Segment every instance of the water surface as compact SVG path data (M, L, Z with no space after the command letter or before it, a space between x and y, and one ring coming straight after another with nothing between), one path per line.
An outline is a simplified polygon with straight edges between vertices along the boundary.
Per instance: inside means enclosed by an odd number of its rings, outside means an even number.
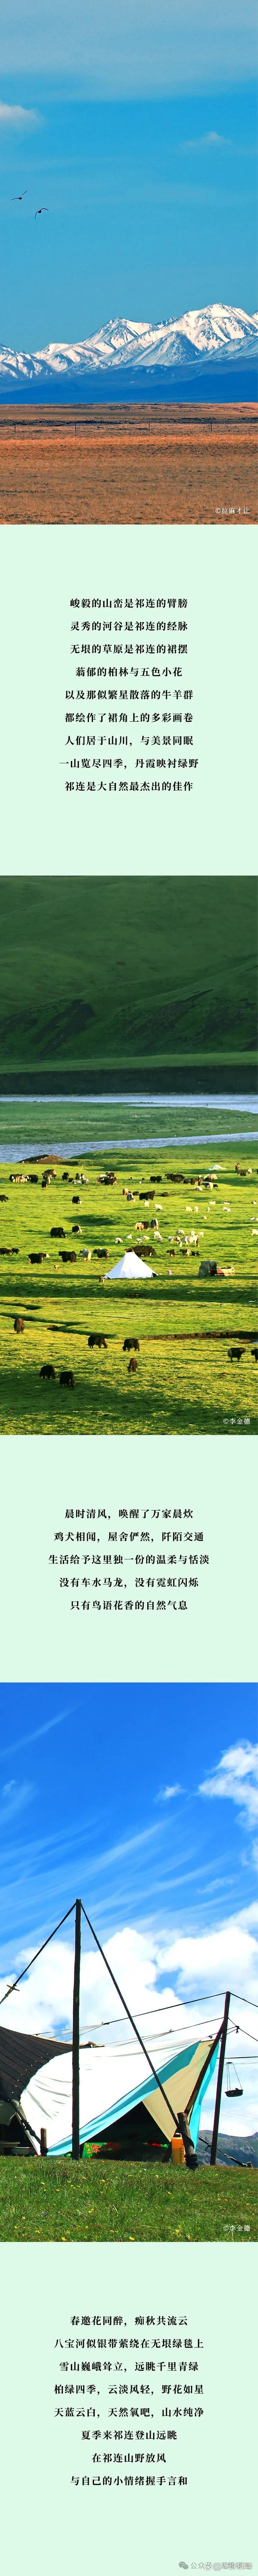
M229 1145L256 1148L258 1140L256 1096L236 1094L196 1095L105 1095L78 1097L74 1095L41 1097L40 1093L33 1096L16 1095L0 1098L0 1158L2 1162L27 1159L52 1150L61 1155L104 1153L157 1151L184 1148L221 1148Z

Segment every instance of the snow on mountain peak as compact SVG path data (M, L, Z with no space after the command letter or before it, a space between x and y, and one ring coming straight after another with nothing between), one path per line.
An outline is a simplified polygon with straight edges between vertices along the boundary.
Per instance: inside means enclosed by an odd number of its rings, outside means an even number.
M113 317L89 338L70 344L63 342L51 343L33 353L0 348L0 377L13 382L17 379L29 382L42 377L45 381L62 377L75 378L104 370L130 368L130 373L142 370L197 365L206 358L215 362L218 357L230 361L238 355L244 358L257 352L258 330L258 314L249 315L243 309L218 302L189 310L178 318L172 316L157 323L134 321L127 317Z

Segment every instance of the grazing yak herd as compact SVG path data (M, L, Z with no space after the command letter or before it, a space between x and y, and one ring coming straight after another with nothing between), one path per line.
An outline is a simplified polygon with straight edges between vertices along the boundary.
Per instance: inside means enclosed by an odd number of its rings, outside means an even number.
M125 1183L120 1192L124 1203L123 1218L132 1220L132 1229L126 1237L126 1247L147 1263L151 1259L150 1279L157 1278L156 1261L164 1239L159 1227L159 1214L166 1229L166 1276L173 1284L174 1296L178 1293L172 1263L198 1261L198 1280L207 1282L233 1280L235 1276L235 1263L206 1254L203 1247L204 1227L215 1212L220 1223L231 1216L231 1205L226 1196L223 1201L218 1179L224 1168L221 1164L203 1173L175 1170L153 1174L140 1189ZM70 1223L53 1223L49 1229L49 1243L54 1253L54 1267L57 1272L59 1262L74 1267L77 1262L91 1264L92 1259L101 1264L114 1260L110 1245L99 1243L85 1244L82 1240L84 1229L79 1217L82 1206L82 1190L89 1188L89 1178L83 1170L61 1170L58 1156L42 1172L33 1170L10 1172L6 1189L0 1191L0 1208L8 1207L10 1188L36 1187L45 1193L60 1181L71 1190ZM185 1205L185 1214L197 1216L197 1227L177 1224L173 1234L167 1234L168 1211L165 1205L171 1193L185 1188L195 1196ZM227 1349L228 1362L239 1365L247 1351L257 1361L258 1344L253 1334L241 1325ZM42 1385L59 1384L61 1389L73 1390L77 1383L72 1367L63 1368L57 1373L52 1362L42 1357L39 1374ZM136 1374L140 1357L139 1336L126 1334L122 1346L123 1356L128 1359L128 1375ZM87 1335L88 1353L106 1353L110 1347L106 1332L90 1330ZM108 1167L101 1173L92 1172L95 1187L112 1191L117 1189L118 1174ZM31 1245L26 1255L31 1268L36 1269L51 1261L51 1251L46 1248L38 1249ZM17 1311L12 1319L16 1338L26 1333L27 1313ZM19 1259L19 1248L15 1243L0 1243L0 1258ZM252 1180L254 1176L251 1166L235 1164L236 1180ZM132 1285L139 1291L143 1284L137 1272ZM252 1199L252 1218L258 1218L257 1200ZM116 1245L124 1245L121 1234L115 1237ZM131 1284L127 1277L125 1294L130 1294ZM256 1222L251 1219L253 1236L258 1230ZM104 1287L104 1273L101 1269L99 1286ZM134 1217L134 1210L138 1200L139 1218ZM156 1195L158 1187L163 1192L160 1200ZM227 1172L227 1187L232 1187L233 1175L229 1183ZM78 1252L74 1240L78 1238Z
M123 1345L123 1353L130 1351L133 1355L129 1360L129 1373L137 1369L137 1360L134 1355L136 1350L139 1354L140 1348L139 1338L126 1338ZM108 1350L108 1342L106 1337L102 1334L92 1332L88 1336L88 1347L91 1352L94 1348ZM40 1379L48 1382L56 1381L56 1373L53 1363L45 1362L40 1366ZM59 1373L59 1384L68 1388L73 1388L77 1384L72 1370L63 1370ZM23 1334L25 1328L24 1319L17 1314L14 1320L14 1331L18 1334Z

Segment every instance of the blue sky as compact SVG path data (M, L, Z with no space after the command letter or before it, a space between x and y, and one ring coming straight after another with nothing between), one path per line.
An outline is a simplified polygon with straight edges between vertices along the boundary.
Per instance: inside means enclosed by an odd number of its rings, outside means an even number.
M195 1687L77 1686L66 1691L60 1686L3 1687L0 1696L1 1936L0 1961L11 1967L19 1943L33 1947L79 1891L105 1939L129 1913L134 1922L192 1933L229 1913L255 1900L255 1868L252 1855L254 1824L252 1759L238 1776L236 1750L229 1775L222 1767L230 1749L255 1743L255 1693L251 1687ZM215 1774L217 1789L209 1792Z
M37 10L34 0L1 0L0 69L18 71L40 69L41 76L55 74L61 82L93 96L167 95L171 87L182 88L182 70L186 89L207 84L207 75L226 81L229 76L240 79L256 67L257 19L255 0L213 0L213 8L207 7L207 0L173 0L173 10L170 0L98 0L98 9L92 0L73 0L72 10L69 0L37 0Z
M36 348L54 340L83 338L117 314L154 321L214 301L238 304L250 313L257 305L256 235L256 100L250 48L247 41L242 80L238 78L232 42L232 75L223 78L221 59L214 77L208 64L205 83L196 77L187 89L181 65L181 87L171 78L166 96L91 96L86 73L68 86L66 70L47 78L45 70L33 66L0 70L0 237L1 263L0 339L6 346ZM35 208L46 201L48 213L35 223ZM21 206L12 201L22 189L27 191Z
M185 2019L185 2003L200 1997L201 2020L205 2014L204 1997L217 1995L215 2021L220 2019L224 1986L250 2000L248 2012L234 2003L233 2014L250 2033L250 2045L240 2037L233 2045L248 2058L244 2127L257 2125L253 2058L254 2006L258 1998L257 1959L257 1888L255 1862L255 1826L257 1815L257 1705L255 1689L231 1686L91 1687L38 1686L3 1687L0 1696L0 1744L1 1889L0 1942L1 1992L80 1893L133 2012L146 2014L146 2034L161 2038L160 2004L166 2031L168 2004ZM69 1922L3 2010L3 2021L44 2030L71 2030L74 1925ZM99 2021L112 2013L112 1989L83 1924L82 1957L82 2027L98 2029ZM236 2107L241 2126L242 2104Z

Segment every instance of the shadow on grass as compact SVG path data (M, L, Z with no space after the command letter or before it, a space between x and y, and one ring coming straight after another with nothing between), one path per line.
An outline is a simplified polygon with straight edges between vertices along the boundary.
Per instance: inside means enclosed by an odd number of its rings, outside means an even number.
M132 1318L136 1307L140 1315L142 1334L145 1339L146 1320L152 1331L159 1328L160 1310L166 1319L165 1329L170 1328L173 1338L173 1320L175 1312L182 1310L191 1317L191 1329L198 1331L219 1330L225 1311L233 1317L236 1311L250 1310L256 1303L256 1275L246 1277L240 1265L234 1278L200 1280L190 1270L168 1281L167 1275L154 1274L153 1284L147 1279L143 1286L139 1279L123 1283L101 1283L100 1275L80 1263L77 1270L60 1264L60 1270L43 1266L42 1283L37 1275L28 1282L28 1270L22 1265L14 1273L1 1271L0 1312L8 1317L21 1306L23 1311L40 1330L48 1325L48 1309L54 1305L58 1322L59 1305L63 1316L68 1308L69 1326L73 1331L76 1310L83 1300L84 1316L80 1321L80 1330L88 1331L87 1311L100 1305L102 1323L99 1328L108 1329L110 1315L115 1316L116 1334L123 1333L125 1316L129 1309Z
M125 1362L125 1377L122 1389L97 1376L90 1382L77 1380L71 1390L59 1387L58 1375L52 1383L37 1381L25 1368L18 1382L14 1372L1 1374L0 1428L13 1434L23 1432L52 1435L83 1434L87 1436L164 1436L198 1434L217 1435L220 1430L231 1435L233 1430L257 1434L257 1416L250 1409L254 1402L254 1363L249 1363L253 1370L253 1379L248 1373L248 1398L239 1384L225 1368L225 1382L209 1397L208 1377L206 1401L199 1388L177 1395L164 1384L162 1391L151 1384L148 1390L140 1387L139 1380L129 1378ZM241 1402L243 1408L241 1417L239 1410Z

